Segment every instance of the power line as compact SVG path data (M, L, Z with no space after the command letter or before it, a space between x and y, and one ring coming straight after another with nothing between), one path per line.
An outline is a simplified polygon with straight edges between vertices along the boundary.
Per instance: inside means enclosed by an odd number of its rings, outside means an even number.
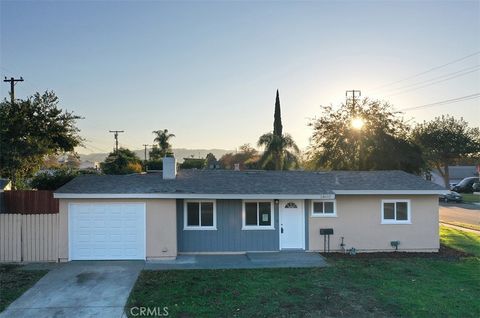
M87 141L84 142L87 143L89 147L93 149L97 152L107 152L107 153L111 151L109 150L104 149L106 148L101 148L96 146L91 142Z
M478 98L480 97L480 93L476 93L474 94L468 95L456 98L440 101L433 103L418 106L407 108L401 109L398 111L408 111L437 106L449 104L473 99Z
M422 72L404 78L399 80L395 81L382 85L373 88L370 90L379 90L379 89L412 79L428 73L442 68L447 66L461 61L476 55L480 54L480 51L478 51L460 58L441 65L434 67Z
M463 73L448 77L447 78L435 81L422 85L401 91L393 94L387 95L387 97L403 94L407 92L413 91L439 83L451 80L459 77L464 76L469 74L480 70L480 68L476 68L478 69L471 70Z
M457 71L442 75L438 76L422 81L411 84L406 85L395 88L387 89L387 94L389 92L388 91L393 92L404 89L404 88L408 88L412 87L433 81L447 77L448 77L471 70L476 71L480 69L480 65L476 65L474 66L468 67Z

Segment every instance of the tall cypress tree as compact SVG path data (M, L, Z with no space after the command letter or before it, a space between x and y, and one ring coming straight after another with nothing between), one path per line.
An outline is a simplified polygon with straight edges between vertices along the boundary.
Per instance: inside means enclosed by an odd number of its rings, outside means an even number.
M298 163L297 156L299 149L289 134L283 134L283 128L282 126L279 93L277 89L276 96L274 119L274 130L259 137L258 146L264 146L265 150L262 156L261 162L261 166L266 169L270 165L269 169L282 170L286 169Z
M282 136L282 128L281 114L280 105L279 92L277 88L276 95L275 109L274 116L274 127L273 134L276 136Z

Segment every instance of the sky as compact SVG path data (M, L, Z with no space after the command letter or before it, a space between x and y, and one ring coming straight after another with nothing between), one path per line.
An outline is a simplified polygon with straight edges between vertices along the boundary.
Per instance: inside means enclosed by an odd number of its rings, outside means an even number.
M177 136L173 140L174 148L207 149L211 148L232 149L246 143L255 145L260 135L273 130L273 115L276 89L280 92L284 132L290 133L302 150L308 146L312 131L307 123L320 115L320 105L339 105L345 98L345 90L361 90L362 96L388 101L400 110L480 93L480 1L381 1L237 2L83 1L0 1L0 75L26 79L15 86L16 98L25 98L38 91L52 90L61 98L61 107L84 117L78 124L87 147L77 149L79 153L106 152L112 149L115 140L108 130L125 130L120 136L120 145L134 149L153 143L152 131L166 128ZM420 122L444 114L462 117L473 126L480 126L480 97L467 100L405 111L405 117L413 122ZM2 98L8 97L9 85L2 83L0 93Z

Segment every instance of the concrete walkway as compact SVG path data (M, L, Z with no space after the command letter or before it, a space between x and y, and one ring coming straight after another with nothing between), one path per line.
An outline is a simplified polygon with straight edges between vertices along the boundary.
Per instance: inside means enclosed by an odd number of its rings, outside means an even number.
M34 317L38 318L63 317L106 317L119 318L123 316L124 306L138 275L143 268L145 263L141 261L105 261L99 262L90 261L86 262L73 262L57 265L31 288L9 306L5 311L0 314L0 318L13 317Z
M254 253L226 255L179 255L176 260L170 261L148 262L145 265L145 269L150 270L199 269L242 269L265 268L311 267L322 267L327 266L325 259L318 253L295 252L272 252L266 253L262 252Z

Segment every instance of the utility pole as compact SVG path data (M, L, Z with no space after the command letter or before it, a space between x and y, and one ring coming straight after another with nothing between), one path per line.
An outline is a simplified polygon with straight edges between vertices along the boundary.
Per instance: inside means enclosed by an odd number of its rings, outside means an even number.
M352 96L352 107L354 111L356 106L355 101L356 103L356 97L360 97L361 95L361 91L359 90L347 90L345 94L346 98L346 102L348 106L348 102L349 98L348 99L349 92Z
M15 101L14 87L17 81L18 82L22 82L24 81L23 77L20 77L20 79L16 79L13 77L12 76L9 80L5 75L4 82L10 82L10 86L11 104L13 105Z
M146 163L147 160L147 147L150 145L146 144L141 145L144 146L144 159Z
M141 145L144 146L144 167L146 173L147 171L147 147L150 145L146 144Z
M124 131L122 130L111 130L108 132L113 133L114 133L115 145L115 153L119 152L118 151L118 134L120 133L124 133Z

